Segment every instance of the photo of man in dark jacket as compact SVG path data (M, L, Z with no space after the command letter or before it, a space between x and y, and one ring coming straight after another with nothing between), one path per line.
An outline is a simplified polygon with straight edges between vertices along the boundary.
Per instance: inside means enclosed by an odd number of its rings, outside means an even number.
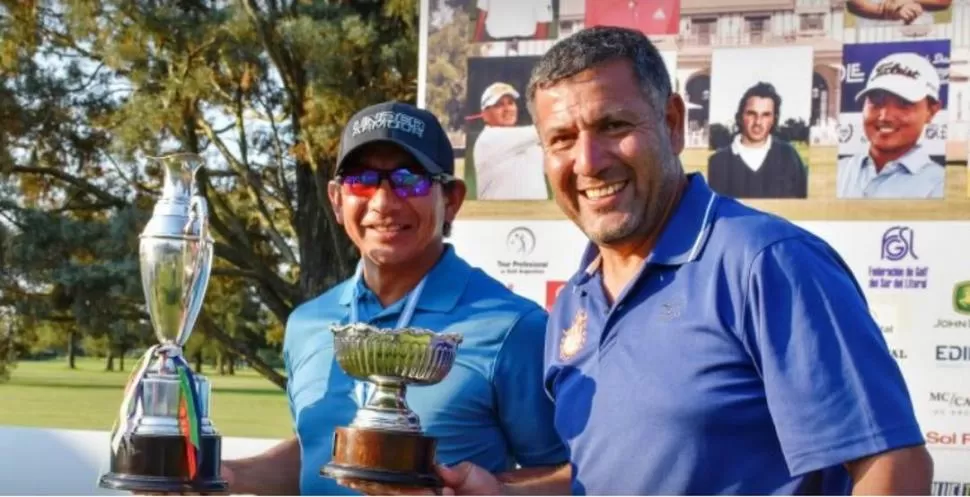
M739 131L730 144L717 150L708 160L708 182L714 190L725 195L741 198L805 198L807 194L807 168L796 150L791 144L777 136L773 136L778 124L782 100L772 84L759 82L747 90L740 99L734 121Z

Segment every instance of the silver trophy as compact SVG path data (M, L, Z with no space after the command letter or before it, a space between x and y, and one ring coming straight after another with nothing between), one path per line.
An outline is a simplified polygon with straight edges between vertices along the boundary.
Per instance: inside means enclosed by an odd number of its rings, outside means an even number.
M331 478L359 480L420 487L436 487L442 484L434 471L436 440L423 434L419 418L406 404L406 389L409 385L422 386L437 384L448 375L455 361L462 336L454 333L437 333L419 328L381 329L364 324L356 323L332 327L336 362L349 376L372 386L372 392L365 400L349 426L336 428L333 439L332 461L321 469L322 474Z
M194 374L182 354L203 304L213 261L213 242L209 233L207 202L196 191L195 178L203 160L195 154L180 153L157 158L165 171L161 197L155 205L152 216L141 234L139 255L141 278L151 323L159 342L146 352L125 388L123 400L111 441L110 472L101 476L100 487L137 492L170 493L222 493L226 491L226 482L220 478L221 440L209 418L210 383L202 375Z

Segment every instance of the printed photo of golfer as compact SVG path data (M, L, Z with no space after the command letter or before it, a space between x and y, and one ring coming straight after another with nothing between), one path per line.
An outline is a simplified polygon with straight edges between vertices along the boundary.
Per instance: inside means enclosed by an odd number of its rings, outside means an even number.
M539 137L526 108L524 94L530 72L539 57L482 57L469 59L466 105L466 135L468 139L465 157L464 179L468 185L470 197L479 200L548 200L550 196L543 169L543 154Z
M839 157L836 189L838 198L916 199L921 198L942 199L944 195L946 146L948 122L948 82L950 42L946 40L845 45L843 51L844 79L842 91L839 138Z
M720 193L739 198L806 198L808 194L808 168L807 164L808 126L811 117L813 54L810 46L716 49L713 54L711 71L710 146L715 150L708 160L707 177L712 188Z

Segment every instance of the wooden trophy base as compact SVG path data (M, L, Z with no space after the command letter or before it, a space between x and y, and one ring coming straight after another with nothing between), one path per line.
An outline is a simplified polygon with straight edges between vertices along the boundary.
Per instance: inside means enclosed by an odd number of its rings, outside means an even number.
M333 439L332 461L321 469L321 474L334 479L353 479L397 485L429 488L442 486L442 482L434 470L436 439L418 434L396 432L384 430L343 427L337 427Z
M120 445L117 453L110 457L110 472L102 476L99 481L99 487L136 493L151 493L180 494L189 493L214 495L228 493L228 484L221 477L221 437L211 435L203 435L200 441L202 448L202 460L198 473L190 479L186 462L185 438L178 436L144 435L132 434L129 440L123 441Z

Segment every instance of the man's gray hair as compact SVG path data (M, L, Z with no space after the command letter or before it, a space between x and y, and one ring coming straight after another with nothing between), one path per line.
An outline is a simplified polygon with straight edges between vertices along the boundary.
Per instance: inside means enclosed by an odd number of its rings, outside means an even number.
M535 95L537 90L550 86L600 64L617 59L630 60L637 81L645 96L662 119L665 115L666 103L672 92L669 73L661 56L655 45L640 31L618 27L597 26L582 30L558 42L545 53L533 68L527 90L527 107L535 122Z

